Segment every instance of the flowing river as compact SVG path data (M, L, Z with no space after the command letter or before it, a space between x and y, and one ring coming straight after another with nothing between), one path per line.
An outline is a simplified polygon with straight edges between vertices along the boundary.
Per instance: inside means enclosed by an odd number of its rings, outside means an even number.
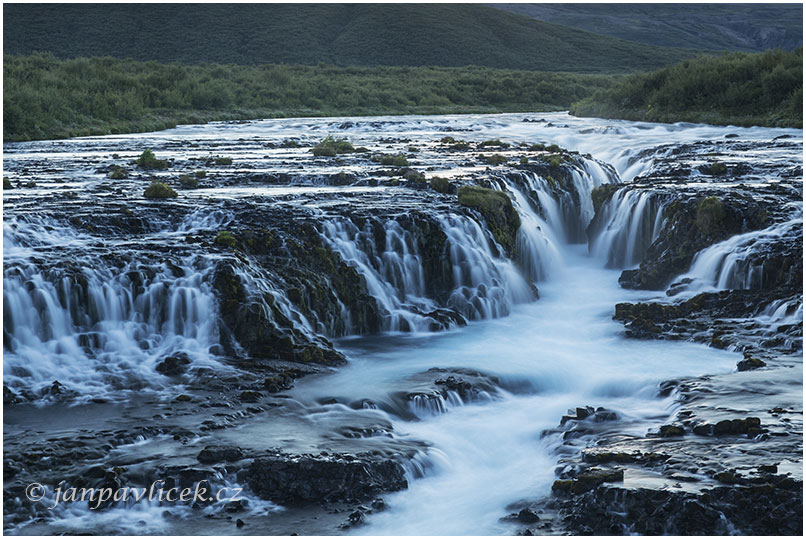
M747 145L740 157L754 167L747 181L765 185L779 180L776 166L802 167L801 130L654 124L577 118L562 113L461 116L297 119L185 126L163 132L3 145L6 174L18 188L4 191L4 384L28 400L5 409L6 443L24 439L32 424L39 436L57 439L128 424L124 410L141 409L140 421L171 407L177 394L203 387L199 379L170 378L154 370L163 357L185 353L200 376L238 376L238 359L255 353L225 346L214 279L219 263L231 263L248 293L262 298L265 314L300 340L330 339L347 364L298 379L286 394L285 421L310 421L310 427L282 427L275 412L234 421L232 429L196 431L189 443L194 452L213 441L294 451L327 449L332 432L349 425L384 425L382 432L356 438L354 450L396 455L405 470L408 488L384 496L387 509L369 514L347 533L381 535L508 535L518 530L506 517L520 501L550 496L559 456L584 446L569 449L557 427L566 411L588 406L616 412L620 433L641 436L672 420L679 406L674 394L658 392L661 382L734 372L742 351L690 342L629 339L613 316L616 303L670 300L665 290L628 290L619 285L621 270L635 268L667 222L664 207L635 191L619 191L602 211L606 222L591 236L592 190L603 185L630 184L680 147L701 145L703 155L715 140ZM309 215L325 247L356 272L381 316L376 331L366 331L343 295L330 312L317 311L299 297L314 293L312 286L292 294L286 270L267 269L218 249L195 252L190 238L233 228L243 208L288 210L288 216ZM283 141L317 142L329 133L349 139L355 146L409 154L412 168L457 181L470 175L487 177L492 188L507 194L519 216L521 226L509 257L480 222L438 200L396 195L399 188L375 179L368 163L346 159L336 168L348 181L323 181L334 167ZM181 191L173 214L152 203L136 234L103 231L120 206L136 212L144 183L131 178L112 185L103 167L113 158L128 162L149 147L160 157L204 169L208 155L232 157L235 167L201 181L205 188ZM126 506L96 513L79 504L64 510L25 509L24 505L6 507L5 531L16 534L90 531L142 533L221 532L198 524L199 513ZM473 152L445 154L435 144L446 135L475 143L498 138L516 151L519 143L555 145L580 153L564 192L551 186L554 179L524 172L514 180L471 160ZM752 246L775 241L793 227L802 227L802 203L788 203L789 220L712 247L691 265L692 291L753 288ZM415 211L432 211L431 226L446 238L444 265L445 292L434 293L434 275L417 228L406 219ZM135 446L121 445L128 458L187 459L183 449L161 435L140 435ZM288 509L261 501L246 487L251 503L245 533L286 533L273 524ZM473 396L432 391L434 378L451 376L474 381ZM777 303L764 317L802 323L802 303ZM99 200L95 229L69 217ZM238 175L282 177L273 183L239 183ZM309 522L300 528L305 533L334 533ZM80 409L99 416L71 426ZM177 173L154 171L151 176L168 180ZM128 516L143 522L140 527L118 522ZM639 484L642 478L626 474L624 485ZM787 140L787 146L770 145L775 138ZM697 171L686 186L698 183Z

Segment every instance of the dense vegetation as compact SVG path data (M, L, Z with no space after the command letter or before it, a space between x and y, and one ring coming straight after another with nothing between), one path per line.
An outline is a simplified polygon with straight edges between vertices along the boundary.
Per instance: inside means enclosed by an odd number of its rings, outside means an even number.
M49 51L61 58L105 56L151 61L197 64L219 63L253 65L275 63L315 65L321 63L344 66L457 66L476 65L494 68L597 73L627 72L657 68L694 56L690 50L648 46L540 21L477 4L240 4L121 4L5 4L3 48L6 55Z
M274 117L433 113L532 111L566 109L574 102L613 82L611 76L500 70L485 68L409 67L350 68L326 66L294 66L266 65L257 67L226 65L193 66L103 58L60 60L50 55L4 56L3 131L4 140L24 140L157 130L183 123L197 123L214 120Z
M777 48L793 50L802 46L803 28L803 5L798 3L773 4L769 3L740 4L692 3L620 3L572 3L496 4L495 7L544 21L637 42L672 47L684 46L706 50L756 52Z
M602 90L574 105L571 110L574 115L665 122L687 121L725 125L750 125L802 127L803 87L802 62L802 49L793 52L773 51L757 54L733 53L715 57L702 57L648 73L635 74L623 79L612 87Z

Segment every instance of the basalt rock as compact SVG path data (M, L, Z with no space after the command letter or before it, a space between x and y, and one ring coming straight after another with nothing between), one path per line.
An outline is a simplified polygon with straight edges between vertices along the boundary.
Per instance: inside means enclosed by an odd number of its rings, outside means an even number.
M335 502L358 502L372 500L380 493L398 491L408 487L402 466L394 460L378 458L367 455L349 456L334 455L313 457L277 454L272 456L258 459L249 467L246 479L251 489L261 497L285 504L296 504L317 503L322 501Z

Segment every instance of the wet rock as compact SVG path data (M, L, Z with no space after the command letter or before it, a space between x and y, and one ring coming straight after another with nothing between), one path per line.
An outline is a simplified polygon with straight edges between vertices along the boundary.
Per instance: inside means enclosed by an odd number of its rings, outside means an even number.
M401 466L393 460L367 456L358 456L332 455L315 457L277 454L269 457L259 458L249 467L247 480L251 489L261 497L285 504L296 504L325 501L332 502L357 502L374 499L379 493L402 490L408 486Z
M659 434L660 437L679 437L684 436L685 432L684 427L677 425L664 425L660 427Z
M743 419L723 420L716 423L713 430L714 435L748 434L748 431L753 428L759 428L761 424L760 418L755 417L750 417Z
M187 371L188 365L190 365L191 361L187 354L180 353L175 355L164 358L156 367L156 371L167 376L182 374Z
M532 524L540 521L539 516L535 512L527 508L523 508L517 515L517 520L522 523L528 524Z
M606 482L619 482L623 481L624 475L624 470L607 470L591 468L571 479L559 479L554 482L552 486L552 491L557 494L566 495L576 495L590 490Z
M198 454L197 458L201 463L208 464L213 464L223 462L232 462L240 460L244 458L243 453L239 447L207 446Z
M749 357L737 363L737 367L739 371L745 371L758 369L766 366L766 362L757 358Z
M240 401L247 403L254 403L259 401L263 396L261 392L247 390L240 393Z

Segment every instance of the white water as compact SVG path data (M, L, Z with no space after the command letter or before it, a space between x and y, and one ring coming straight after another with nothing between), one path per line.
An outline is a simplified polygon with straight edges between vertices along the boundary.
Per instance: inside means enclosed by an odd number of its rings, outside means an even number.
M384 347L343 341L351 365L333 374L301 386L293 394L304 400L324 395L354 399L367 398L379 404L389 400L389 395L406 387L405 378L433 367L465 367L497 375L505 387L518 388L517 395L504 390L492 401L448 406L446 414L422 414L420 422L408 422L391 416L395 429L411 438L429 440L436 448L427 456L433 467L424 478L412 481L408 490L388 497L389 510L371 517L368 526L357 529L356 533L374 535L479 535L512 533L512 526L497 521L507 513L505 506L523 497L532 499L548 493L554 476L556 437L540 438L540 431L556 427L567 409L586 405L610 407L636 423L633 432L644 435L648 427L666 420L673 412L672 401L657 398L658 382L674 377L731 371L738 355L693 344L623 340L621 324L610 320L614 303L648 297L646 293L626 292L617 286L618 271L598 269L584 253L584 246L563 249L566 271L542 285L540 302L518 306L508 318L476 323L450 333L409 337Z

